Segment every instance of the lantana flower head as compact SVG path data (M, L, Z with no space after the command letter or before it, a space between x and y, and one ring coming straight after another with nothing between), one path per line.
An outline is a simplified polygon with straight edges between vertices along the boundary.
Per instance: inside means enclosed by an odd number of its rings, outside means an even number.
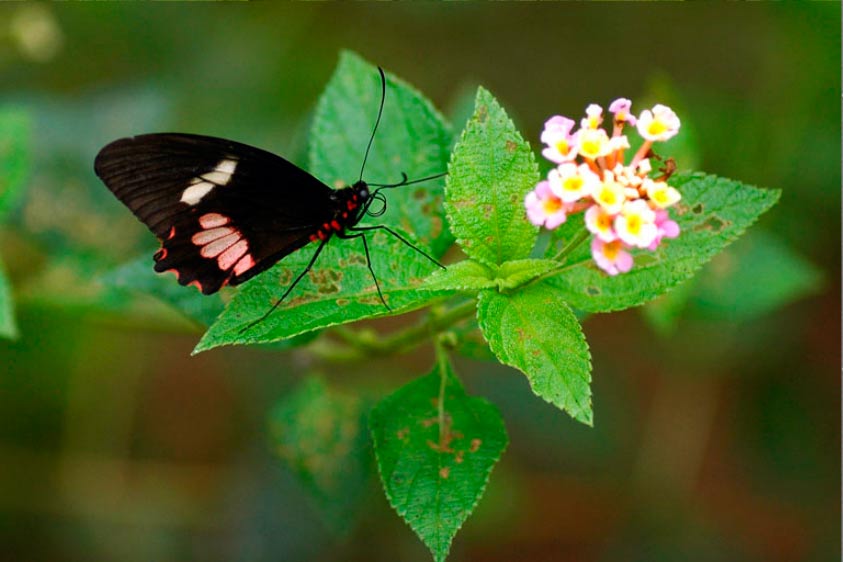
M651 162L653 143L670 139L678 133L680 121L671 108L660 104L643 111L637 118L631 113L632 101L619 97L609 105L609 112L613 115L611 136L603 126L603 108L596 104L590 104L578 130L574 130L576 123L573 119L558 115L551 117L545 124L540 140L546 145L542 155L556 165L526 198L525 204L529 221L552 230L574 215L583 211L585 227L594 237L591 244L591 254L597 266L611 276L629 271L633 265L632 251L656 250L664 239L676 238L680 232L679 225L670 218L668 209L681 200L681 193L668 183L673 167L667 166L656 173ZM644 141L627 163L625 152L631 148L629 138L622 133L626 125L636 127Z

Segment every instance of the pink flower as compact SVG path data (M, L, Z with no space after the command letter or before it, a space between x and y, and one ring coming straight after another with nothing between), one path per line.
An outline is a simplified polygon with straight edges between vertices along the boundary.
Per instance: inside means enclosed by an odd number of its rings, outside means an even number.
M528 193L525 199L525 205L529 219L535 226L544 226L549 229L554 229L566 221L569 206L552 192L548 181L540 181L534 190Z
M575 125L574 121L568 118L557 115L550 118L546 123L540 139L540 141L548 146L542 150L542 155L549 160L558 164L569 161L573 161L577 154L577 144L575 135L571 134L571 131Z
M657 229L657 234L653 241L648 247L649 251L653 251L660 245L662 238L667 238L672 239L678 237L680 233L680 226L674 221L670 220L667 210L656 210L655 224Z
M652 110L644 110L638 119L637 128L641 136L648 141L665 141L671 138L677 134L681 124L679 119L669 106L658 104Z
M619 239L611 242L605 242L595 236L591 245L592 255L597 265L608 274L612 276L629 271L632 267L633 261L632 255L625 251L622 243Z
M623 98L618 98L611 103L609 107L609 111L614 114L614 120L618 123L628 123L632 126L635 126L636 122L636 118L630 112L632 103L629 99Z

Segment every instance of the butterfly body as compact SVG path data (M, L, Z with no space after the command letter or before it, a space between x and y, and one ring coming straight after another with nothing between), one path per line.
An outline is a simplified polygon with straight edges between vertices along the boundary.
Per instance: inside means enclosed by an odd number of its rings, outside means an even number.
M95 171L107 186L161 241L162 246L155 256L155 270L159 272L173 271L182 285L194 285L205 294L212 294L225 285L237 285L264 271L286 256L312 242L325 242L336 234L347 238L346 230L355 226L366 213L370 199L369 187L362 181L336 191L279 156L250 146L219 138L184 134L164 133L143 135L117 140L102 149L95 160Z

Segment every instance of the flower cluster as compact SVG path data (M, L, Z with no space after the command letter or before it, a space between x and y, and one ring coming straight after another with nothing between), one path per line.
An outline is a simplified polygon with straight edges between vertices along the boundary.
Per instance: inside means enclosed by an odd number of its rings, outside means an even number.
M667 140L676 135L680 126L680 120L669 107L659 104L635 117L630 111L631 101L621 97L610 105L609 112L613 114L613 131L611 137L601 126L603 122L603 109L597 104L589 105L578 130L574 131L575 121L562 116L553 116L546 123L540 141L546 145L542 152L543 156L558 165L526 196L525 204L529 220L535 225L553 229L566 221L569 215L584 211L585 226L594 236L591 246L592 255L597 265L611 275L629 271L634 263L629 250L633 248L656 249L664 238L675 238L679 233L679 226L669 218L667 209L681 199L679 192L666 183L671 171L668 166L659 177L653 177L649 157L653 142ZM630 146L627 136L622 133L626 125L636 127L644 142L626 166L623 154Z

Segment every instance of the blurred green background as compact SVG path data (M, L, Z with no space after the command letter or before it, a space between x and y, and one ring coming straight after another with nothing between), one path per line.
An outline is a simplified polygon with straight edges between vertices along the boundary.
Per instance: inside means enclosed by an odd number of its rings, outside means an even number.
M0 560L98 561L429 560L428 552L388 506L374 478L355 525L344 538L331 533L292 474L271 452L265 421L269 409L313 369L350 393L389 391L430 369L431 350L360 366L323 365L306 353L227 348L189 357L200 331L157 300L102 287L99 276L155 247L155 240L107 191L92 173L93 157L104 144L123 135L170 130L223 136L279 152L302 164L310 113L343 48L354 50L420 88L460 128L478 83L495 93L535 148L545 118L558 112L577 118L588 103L630 96L635 112L658 100L678 110L687 142L676 149L677 164L784 191L780 202L733 250L711 263L700 277L655 307L589 318L584 325L594 358L595 429L583 427L532 395L523 376L494 363L465 359L457 363L470 392L488 397L501 409L512 441L476 511L455 539L450 560L514 561L822 561L840 557L840 2L766 4L404 4L112 5L7 4L0 7L0 110L26 110L32 121L32 164L25 192L0 230L0 253L15 290L20 338L0 341Z

